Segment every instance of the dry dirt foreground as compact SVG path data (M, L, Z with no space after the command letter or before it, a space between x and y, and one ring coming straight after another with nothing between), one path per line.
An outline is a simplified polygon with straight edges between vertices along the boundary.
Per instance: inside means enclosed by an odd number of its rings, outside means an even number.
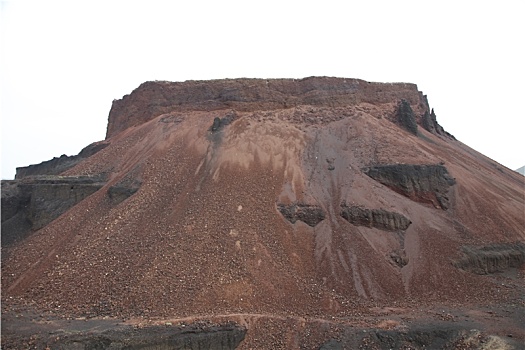
M62 159L59 173L52 173L59 161L20 169L15 182L8 184L29 196L24 216L45 225L16 238L23 226L13 224L16 214L2 219L2 234L16 237L2 246L2 348L72 348L77 349L164 348L315 349L374 348L525 349L525 218L524 177L502 166L461 143L439 126L425 98L413 84L377 84L354 79L310 78L301 80L262 80L248 79L177 83L147 82L114 104L109 118L107 138L85 157ZM49 223L38 212L38 198L63 198L76 199L68 209L44 206ZM78 197L79 179L98 179L96 192ZM78 180L66 195L54 189L71 179Z

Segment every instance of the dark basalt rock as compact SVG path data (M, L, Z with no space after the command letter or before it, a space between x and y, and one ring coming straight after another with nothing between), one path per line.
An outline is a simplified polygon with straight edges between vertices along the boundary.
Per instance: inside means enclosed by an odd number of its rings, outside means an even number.
M218 117L215 117L210 131L215 132L221 130L221 129L230 124L235 120L237 116L235 112L233 111L232 111L222 118Z
M443 127L437 122L437 118L433 108L430 113L427 110L421 118L421 124L425 130L426 130L434 134L435 134L448 137L454 140L455 140L455 137L449 133L445 131Z
M483 275L497 272L501 272L511 268L518 268L524 264L525 264L525 243L519 242L517 243L504 243L478 247L468 246L462 247L463 257L454 263L455 266L464 270Z
M402 215L394 212L390 212L382 209L369 209L358 206L353 206L349 207L344 202L341 206L341 216L353 225L360 226L372 227L388 231L403 231L407 229L411 223L409 219Z
M396 113L396 117L397 123L403 127L407 131L417 136L417 122L413 111L411 107L409 102L403 99L402 99L398 105Z
M397 250L390 253L390 257L395 264L399 267L402 268L408 264L409 260L404 249L399 249L401 250Z
M418 202L431 204L438 208L445 210L449 208L449 203L448 192L450 187L455 184L455 180L450 176L446 168L442 165L422 165L396 164L394 165L379 165L364 169L365 174L377 181L397 192L413 200Z
M125 349L129 350L148 349L208 349L227 350L236 349L244 339L247 331L245 328L233 323L219 325L202 323L176 326L154 326L139 328L134 327L118 328L104 331L74 332L61 334L58 337L54 334L34 339L33 343L54 349ZM10 337L8 345L14 348L19 345L21 349L27 340L20 337Z
M424 129L430 132L435 133L436 131L436 127L434 121L428 111L425 111L424 115L422 116L421 123Z
M17 168L15 180L11 181L2 181L2 246L7 246L25 238L33 231L40 229L58 217L73 206L98 190L104 185L106 180L104 175L92 176L58 176L63 172L73 167L81 161L97 153L109 145L107 141L93 143L84 148L78 155L69 157L65 155L34 165Z
M58 175L74 166L82 160L87 158L93 155L108 146L108 142L102 141L104 142L95 142L85 147L78 155L70 156L63 155L60 157L56 157L48 161L45 161L39 164L31 165L24 167L17 167L16 172L15 179L21 179L28 176L43 175Z
M342 350L344 349L341 341L340 340L332 339L322 345L321 346L319 349L320 350Z
M57 218L75 205L100 189L106 184L106 175L88 176L66 176L46 175L24 176L21 180L2 181L2 198L1 202L2 216L2 232L1 243L3 247L8 246L29 236L32 232L42 228ZM121 180L109 188L107 194L112 204L116 205L133 195L141 186L139 165ZM34 171L43 171L48 168L37 165Z
M32 224L32 230L40 229L55 219L70 208L87 197L100 189L105 184L102 182L98 182L96 178L90 177L62 177L55 179L40 179L34 182L28 183L21 183L22 192L29 193L31 197L29 211L29 218Z
M109 187L109 188L107 193L109 198L113 204L117 204L132 196L132 195L138 191L139 187L140 186L129 186L119 184Z
M130 197L137 192L140 187L142 183L141 177L142 169L142 165L137 165L121 179L121 180L109 187L107 194L112 204L115 205L120 203L126 199Z
M395 330L391 330L377 331L371 338L372 341L377 344L383 349L390 348L395 349L395 348L399 349L411 346L415 346L421 348L435 348L433 349L443 348L447 345L461 339L461 336L468 330L460 330L453 326L447 325L439 326L435 325L431 325L427 327L421 327L416 329L412 329L406 332L402 332Z
M136 167L121 180L108 188L107 195L113 205L119 204L126 199L130 197L138 191L142 183L140 179L140 167Z
M19 181L15 180L6 180L1 182L1 245L4 247L18 240L26 237L31 231L31 223L29 219L28 210L31 200L30 194L21 191L23 190L18 186Z
M318 348L322 350L359 349L442 349L479 348L478 346L472 347L466 345L481 345L488 340L486 335L463 324L440 322L412 325L407 329L400 330L396 329L389 330L369 329L364 330L349 327L343 330L341 335L336 339L331 339L327 341ZM510 348L514 348L511 341L505 340L501 342Z
M13 180L3 180L1 183L1 221L3 222L15 216L18 211L22 208L26 207L29 203L29 199L22 193L18 185L19 181Z
M6 181L2 182L2 199L1 203L2 213L2 234L1 241L3 246L9 245L28 236L33 231L40 229L55 219L82 200L100 189L104 184L103 179L99 177L83 176L74 177L52 176L35 176L25 178L21 180Z
M218 131L221 126L221 119L219 117L215 117L212 125L211 130L213 132Z
M279 211L287 220L293 224L298 220L303 222L312 227L314 227L320 222L325 219L325 214L323 210L320 206L315 205L311 205L299 203L294 203L289 205L279 204L277 206Z

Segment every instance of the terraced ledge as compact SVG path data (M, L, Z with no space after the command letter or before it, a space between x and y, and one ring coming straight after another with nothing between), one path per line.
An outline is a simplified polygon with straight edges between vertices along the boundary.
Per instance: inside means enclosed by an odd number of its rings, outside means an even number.
M348 206L344 202L341 206L341 216L350 223L356 226L361 226L372 227L387 231L404 231L410 226L411 222L408 218L398 213L387 211L383 209L370 209L357 206Z
M504 243L478 247L468 246L462 247L463 257L454 263L455 266L461 269L482 275L498 272L502 272L511 268L517 268L525 264L525 243L519 242L515 243Z
M129 350L150 349L206 349L229 350L236 349L245 337L247 329L232 322L224 324L211 324L207 322L201 322L190 324L173 325L169 322L164 325L148 326L144 327L118 326L102 331L97 328L87 330L67 331L62 329L52 332L43 332L28 339L22 334L14 334L8 331L8 338L5 345L12 349L25 347L28 343L47 344L47 348L58 349L125 349ZM103 327L103 322L99 321Z
M8 246L27 237L30 233L47 225L76 204L97 191L105 184L105 178L101 176L71 176L39 175L37 176L27 176L19 180L7 181L2 181L2 198L1 202L2 218L2 247Z
M445 210L450 206L448 194L450 187L455 184L455 180L450 176L447 169L442 164L434 165L390 164L392 165L378 165L363 169L366 175L395 191L417 202L431 204L435 207Z

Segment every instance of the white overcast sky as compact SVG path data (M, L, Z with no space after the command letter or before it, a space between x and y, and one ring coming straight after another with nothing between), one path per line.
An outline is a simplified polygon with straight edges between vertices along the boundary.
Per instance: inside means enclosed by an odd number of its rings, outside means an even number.
M1 1L0 28L1 45L0 78L1 145L2 179L13 179L16 167L37 163L64 154L73 155L92 142L104 139L111 101L129 93L144 81L153 80L177 81L243 77L264 78L299 78L311 76L329 76L346 77L382 82L413 82L426 94L442 126L461 141L511 169L525 165L524 137L525 61L525 1L285 1L44 1Z

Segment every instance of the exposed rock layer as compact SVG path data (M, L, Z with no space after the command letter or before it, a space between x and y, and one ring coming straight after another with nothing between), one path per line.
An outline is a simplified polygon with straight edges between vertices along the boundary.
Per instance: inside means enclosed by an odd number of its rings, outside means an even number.
M85 332L79 331L66 333L54 332L46 337L35 337L32 341L18 334L9 334L10 342L6 344L8 349L20 348L31 342L35 345L61 350L74 349L103 349L128 350L151 349L203 349L232 350L237 348L244 338L247 330L243 327L233 323L218 325L200 322L189 325L171 325L139 327L120 327L114 330L99 331L95 328Z
M314 227L320 222L325 219L325 214L322 208L316 205L311 205L299 203L295 203L288 205L280 204L277 206L279 211L287 220L293 224L297 222L298 220L303 222L312 227Z
M375 180L389 187L395 191L415 201L431 204L445 210L449 208L449 197L448 193L450 186L454 185L455 181L449 174L446 168L442 165L424 165L397 164L393 165L378 165L365 169L366 174Z
M504 243L478 247L470 246L464 246L462 249L463 257L456 262L455 265L460 268L478 274L488 274L498 272L502 272L511 268L519 268L525 264L525 243L519 242L515 243Z
M37 230L45 226L82 200L100 189L104 184L99 177L86 177L40 176L36 177L27 177L22 180L16 180L2 183L2 247L26 237L32 231Z
M141 166L137 166L125 176L117 182L112 185L108 188L107 194L112 204L115 205L120 203L126 199L130 197L138 191L142 183L141 178Z
M402 215L394 212L390 212L383 209L370 209L357 206L347 206L344 202L342 205L341 216L349 222L357 226L363 226L372 227L388 231L396 231L400 230L403 231L407 229L411 223L409 219Z

